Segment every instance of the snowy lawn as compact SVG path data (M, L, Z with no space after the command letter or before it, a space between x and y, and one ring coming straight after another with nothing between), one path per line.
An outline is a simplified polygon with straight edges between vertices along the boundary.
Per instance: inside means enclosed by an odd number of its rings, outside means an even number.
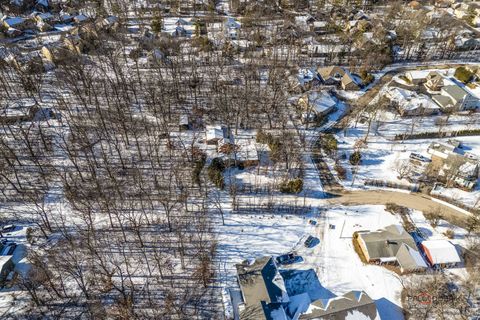
M364 125L357 128L351 128L347 130L347 133L341 132L336 135L336 139L339 141L338 150L339 155L345 154L347 158L341 161L342 166L349 169L345 180L341 181L345 187L364 188L364 181L370 179L376 179L406 185L411 184L405 179L399 180L396 169L403 160L407 160L412 152L417 153L429 158L431 157L427 152L428 146L434 141L446 141L450 138L438 139L425 139L398 141L393 141L388 139L381 135L371 134L368 139L366 147L361 150L362 158L362 162L358 169L353 186L351 168L348 158L354 151L355 143L365 137L367 129ZM454 199L456 198L468 205L473 205L477 200L480 195L480 191L478 189L472 192L462 191L458 189L440 190L438 192L443 195ZM478 136L470 136L466 137L455 138L462 142L465 150L480 157L480 140ZM332 169L334 165L333 159L328 162ZM423 168L415 167L416 172L422 172Z
M319 290L318 294L322 296L327 292L336 295L341 295L352 290L365 290L376 302L382 319L402 319L400 296L402 288L398 275L382 267L371 265L365 265L361 262L352 245L352 237L353 231L366 229L373 230L392 224L399 224L398 218L385 211L383 206L356 206L352 207L337 207L321 213L319 217L314 211L310 216L283 216L240 214L226 214L225 219L225 226L218 227L219 237L219 259L222 263L220 269L222 285L237 291L235 264L245 259L268 255L278 255L294 249L305 261L281 268L287 270L313 270L318 278L321 286L314 286L308 290ZM320 238L320 243L311 248L304 248L303 241L308 234ZM308 219L314 219L318 221L317 226L313 226L308 223ZM301 279L295 278L291 282L298 286ZM335 229L329 229L330 224L335 225ZM294 287L288 290L296 291Z

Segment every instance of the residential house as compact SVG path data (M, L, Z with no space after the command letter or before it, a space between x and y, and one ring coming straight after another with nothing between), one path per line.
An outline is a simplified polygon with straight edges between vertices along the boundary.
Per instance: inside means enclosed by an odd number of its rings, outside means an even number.
M438 114L440 109L437 104L432 101L429 97L423 94L417 94L416 92L396 87L391 87L387 89L387 90L385 95L396 108L401 116L426 116L436 114Z
M206 130L206 143L209 145L218 145L220 142L225 141L230 138L229 130L224 126L218 125L207 125Z
M420 246L425 254L427 260L430 265L435 268L452 267L458 265L461 261L460 257L455 246L451 242L447 240L428 240L421 242Z
M118 28L119 24L119 18L115 16L108 16L100 21L100 26L108 30L114 30Z
M67 49L65 45L61 43L57 43L53 44L48 44L42 47L41 52L45 59L54 64L60 64L66 61L72 57L72 56L71 52Z
M480 167L478 158L471 154L462 150L460 141L455 140L449 140L446 142L434 142L428 147L427 152L432 155L432 162L442 170L438 173L440 177L445 177L445 174L448 173L449 179L462 188L469 190L473 189L476 186L479 176Z
M441 89L444 85L444 78L439 72L433 71L427 75L425 84L424 85L428 90L433 91L440 91Z
M238 40L240 36L241 23L239 22L235 19L231 17L228 17L224 28L226 35L225 33L226 38L230 39L231 40Z
M40 22L52 25L55 21L56 20L54 15L49 12L45 12L47 13L36 14L34 17L37 22Z
M324 83L328 85L340 85L343 90L360 90L360 80L349 72L347 69L341 67L335 66L326 67L318 68L317 71L321 78Z
M35 27L35 22L28 18L16 17L7 17L3 19L3 23L4 27L9 29L10 28L22 31L29 29L34 29Z
M38 51L30 51L32 52L27 52L16 54L10 55L6 60L6 62L13 66L17 69L31 74L36 74L44 72L45 70L42 59Z
M473 110L477 108L480 104L479 99L458 85L455 84L442 87L440 91L440 95L435 95L431 98L439 105L442 110L449 109L453 108L457 110Z
M455 155L450 155L445 164L444 168L448 170L450 168L450 164L459 164L458 168L454 174L453 179L456 185L460 187L468 190L472 190L477 184L479 177L480 167L478 159L472 159L464 156L453 154Z
M30 99L20 99L10 103L4 104L0 110L0 123L5 124L11 124L24 121L30 121L34 118L35 114L38 110L37 104L34 100Z
M360 319L377 319L379 315L374 301L363 291L351 291L341 296L337 296L325 289L321 292L311 292L312 281L318 281L313 270L302 270L301 272L306 275L314 273L313 277L304 277L309 280L299 284L295 270L278 270L273 257L263 257L253 260L248 260L236 265L239 285L240 285L243 301L239 306L239 320L264 320L279 319L288 320L346 319L353 314ZM290 286L292 275L295 279L295 288L292 293ZM318 288L322 287L318 282Z
M422 271L426 269L427 265L419 253L415 242L411 235L400 225L391 225L376 231L362 231L354 234L354 238L362 252L366 260L371 263L386 264L391 264L398 265L402 272Z
M303 117L304 119L311 120L315 119L315 118L324 116L333 111L336 105L336 102L331 96L328 92L321 91L319 92L311 92L300 97L298 101L298 104L303 112L304 112Z
M350 316L354 314L359 319L377 319L378 314L374 300L363 291L350 291L343 295L329 299L319 299L312 302L310 306L310 311L300 315L298 319L301 320L336 319L349 319Z
M461 146L461 142L457 140L451 139L445 142L435 142L431 143L427 150L427 153L431 154L434 161L438 159L441 161L447 159L449 155L456 153L458 154L462 152L460 148Z
M311 31L315 32L315 33L320 35L328 33L329 29L329 25L327 21L314 21L311 26Z
M360 79L351 74L348 70L345 70L345 74L343 76L341 80L341 86L343 90L353 91L360 90L360 87L361 83Z
M73 17L73 21L78 24L83 24L89 22L91 19L87 16L83 14L79 14Z
M236 265L238 282L242 293L243 303L239 306L240 320L265 320L270 319L271 314L276 311L286 317L285 311L281 304L288 301L288 297L283 280L272 257L262 257L251 261L247 260L241 263Z
M328 85L335 85L339 83L345 73L344 69L342 67L334 66L328 66L330 67L326 67L318 68L317 71L323 82L324 83Z
M414 70L405 73L405 76L411 84L418 85L422 84L422 83L426 82L427 75L430 73L428 71L418 70Z
M14 264L12 259L13 257L12 255L9 255L5 256L0 256L0 286L6 285L5 284L5 282L9 273L14 270Z

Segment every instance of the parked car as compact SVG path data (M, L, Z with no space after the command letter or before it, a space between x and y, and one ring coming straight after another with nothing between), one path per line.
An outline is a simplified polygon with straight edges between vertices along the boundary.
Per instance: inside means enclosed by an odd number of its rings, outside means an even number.
M0 255L4 256L8 255L12 255L16 248L17 244L13 242L8 242L1 246L1 248Z
M292 264L296 262L300 262L302 260L301 256L299 256L294 252L293 251L286 254L281 255L276 258L276 262L281 265L285 265Z
M6 225L2 227L2 232L10 232L15 230L16 226L12 224L13 225Z
M304 246L308 248L314 247L315 245L319 243L319 239L310 235L309 235L305 241L304 242Z

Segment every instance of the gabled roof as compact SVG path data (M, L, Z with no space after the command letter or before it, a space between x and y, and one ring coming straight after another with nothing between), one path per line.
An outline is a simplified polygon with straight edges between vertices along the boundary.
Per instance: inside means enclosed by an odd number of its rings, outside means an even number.
M450 85L448 86L444 86L442 89L443 93L444 92L450 97L456 101L460 101L464 99L468 94L466 91L459 86L457 85Z
M14 27L17 26L23 23L24 23L25 19L21 17L10 17L5 19L4 22L6 24L10 27L16 28Z
M406 244L402 244L396 255L398 263L403 270L412 270L423 269L427 268L427 265L423 258L419 252L419 251L411 247Z
M370 319L372 320L377 318L377 310L374 301L363 291L350 291L344 295L328 299L320 299L312 302L308 311L300 316L299 319L303 320L312 319L347 319L349 314L358 313L363 315L362 319Z
M457 263L462 261L454 245L450 241L446 240L426 240L421 243L423 247L427 249L433 264L440 264Z
M390 225L381 230L371 232L359 233L358 236L364 242L368 252L369 257L372 259L382 259L395 258L402 244L406 244L412 248L416 247L415 241L408 232L405 231L401 225Z
M262 257L257 259L252 263L246 261L236 265L238 277L246 305L256 305L263 301L269 303L276 303L283 302L285 293L283 280L277 269L276 265L272 257Z
M324 81L326 81L338 75L342 78L345 73L345 71L343 68L336 66L330 66L328 67L318 68L318 70L317 70L319 74Z

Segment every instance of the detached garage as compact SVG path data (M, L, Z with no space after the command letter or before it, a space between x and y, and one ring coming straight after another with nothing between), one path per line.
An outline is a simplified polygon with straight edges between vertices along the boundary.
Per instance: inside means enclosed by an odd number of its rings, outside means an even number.
M433 267L438 268L449 267L453 267L460 263L461 259L454 245L450 241L446 240L428 240L421 243L421 247L424 252L428 262Z

